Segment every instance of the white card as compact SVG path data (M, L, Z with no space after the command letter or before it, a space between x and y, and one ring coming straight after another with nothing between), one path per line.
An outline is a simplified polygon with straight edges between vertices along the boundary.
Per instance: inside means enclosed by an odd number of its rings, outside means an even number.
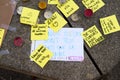
M47 47L47 48L53 52L53 56L51 60L60 61L83 61L84 59L84 49L83 45L84 46L83 42L84 42L82 37L81 34L83 32L83 28L62 28L59 32L55 33L50 29L48 31L49 35L48 40L42 40L36 41L32 41L31 48L31 53L41 44L42 44Z

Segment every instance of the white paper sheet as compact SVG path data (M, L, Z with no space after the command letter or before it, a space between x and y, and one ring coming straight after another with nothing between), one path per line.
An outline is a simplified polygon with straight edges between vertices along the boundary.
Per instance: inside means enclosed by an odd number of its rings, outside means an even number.
M54 55L51 60L60 61L83 61L84 59L84 52L83 43L83 39L81 35L82 31L83 33L83 28L62 28L59 32L55 33L50 29L48 31L49 36L48 40L41 41L43 40L37 41L32 41L31 48L31 54L38 46L38 45L42 44L44 45L53 52L53 56Z

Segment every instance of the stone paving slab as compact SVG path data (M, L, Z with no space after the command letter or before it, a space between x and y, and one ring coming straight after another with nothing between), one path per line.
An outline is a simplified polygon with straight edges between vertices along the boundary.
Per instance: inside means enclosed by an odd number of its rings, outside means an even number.
M85 42L85 45L95 61L103 73L106 74L108 72L119 62L120 58L120 53L119 55L120 50L119 45L120 47L120 31L118 32L116 32L105 36L103 35L105 38L105 40L92 48L89 48ZM80 9L74 13L80 14L79 15L79 21L73 22L71 19L71 17L68 18L68 20L74 28L75 27L81 27L85 28L85 30L89 28L94 25L96 25L98 29L99 29L102 34L103 34L99 20L99 18L105 17L108 16L115 14L117 17L119 24L120 22L120 7L119 9L120 1L118 0L102 0L105 2L105 6L101 8L101 9L94 13L92 17L91 18L87 18L84 16L84 12L85 8L84 5L83 5L81 0L75 0L75 2L79 5Z
M93 80L95 78L100 76L100 75L90 60L86 53L85 54L85 58L83 62L57 62L53 61L49 63L48 64L44 69L41 74L49 77L53 77L57 79L58 80Z
M85 52L85 61L81 62L54 62L50 61L44 69L41 69L38 65L33 62L31 62L29 58L30 50L30 43L31 45L30 36L30 26L22 24L19 23L19 18L20 16L16 14L16 11L12 19L10 26L11 29L14 28L17 30L8 31L8 32L4 41L1 49L0 50L8 50L10 53L6 55L2 56L2 58L0 60L0 66L5 67L3 66L9 67L16 70L21 71L25 73L26 72L31 74L31 73L37 76L41 76L41 74L55 78L61 79L72 80L80 80L82 77L82 80L89 80L96 77L100 76L98 72L92 63L89 58ZM39 0L33 1L34 0L30 0L30 2L28 2L24 3L20 1L17 5L17 7L20 6L24 6L36 9L38 9L36 5L37 4ZM16 37L18 36L22 37L24 41L24 45L21 47L15 47L13 43L14 38ZM49 10L49 9L54 12L54 11L58 11L59 12L57 8L55 6L49 5L47 9ZM45 19L43 16L40 16L40 23L43 23ZM41 15L43 15L45 10L42 10L41 13ZM69 27L69 25L67 24L63 27ZM50 74L52 75L48 75L48 73ZM61 73L63 74L60 74Z

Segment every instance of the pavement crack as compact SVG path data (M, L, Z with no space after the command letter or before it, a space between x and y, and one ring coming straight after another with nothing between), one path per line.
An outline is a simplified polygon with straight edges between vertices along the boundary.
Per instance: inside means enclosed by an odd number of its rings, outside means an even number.
M91 61L101 76L103 75L102 71L101 70L93 58L88 50L84 44L84 49ZM70 28L73 28L72 24L70 23L68 19L64 16L64 15L60 10L60 12L65 20L67 21Z

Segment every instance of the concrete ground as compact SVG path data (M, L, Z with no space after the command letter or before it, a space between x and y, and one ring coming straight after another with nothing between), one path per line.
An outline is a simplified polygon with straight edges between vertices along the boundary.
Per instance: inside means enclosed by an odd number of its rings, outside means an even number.
M8 70L2 69L0 67L0 80L32 80L32 77L22 74Z
M45 80L43 79L36 78L36 79L31 76L30 76L23 74L15 72L8 70L7 70L0 68L0 80ZM92 79L95 80L120 80L119 75L120 77L120 72L119 74L120 68L120 61L110 72L98 78ZM82 79L81 78L81 80L82 80Z
M31 76L24 74L16 72L13 71L0 68L0 80L43 80L45 79L40 79L39 77L39 79L32 76Z
M20 24L19 20L20 16L16 14L16 10L15 13L13 17L10 25L10 29L17 29L15 30L8 30L7 34L3 43L3 45L1 49L0 50L7 50L11 53L10 54L2 56L2 58L0 58L0 67L4 68L7 67L7 69L9 68L13 70L17 70L19 72L27 73L27 74L39 77L44 75L45 76L43 78L46 80L116 80L120 80L119 76L120 76L120 50L120 31L109 35L103 35L105 38L105 40L99 44L93 47L94 48L89 48L85 42L84 50L85 49L84 55L85 53L85 58L83 62L61 62L51 61L46 65L44 69L41 69L38 65L33 62L31 62L29 58L30 52L30 43L31 45L30 36L30 26L22 24ZM99 22L99 18L115 14L117 17L119 24L120 22L120 9L119 4L120 6L120 1L118 0L102 0L104 1L106 5L96 12L92 17L88 19L83 15L85 8L82 3L81 0L73 0L79 5L80 9L75 13L79 14L80 20L76 22L73 22L69 16L66 20L69 22L63 27L83 28L86 30L87 29L94 25L96 25L102 34L103 33ZM30 76L25 75L18 73L9 71L2 69L0 69L0 80L30 80L33 78ZM17 4L17 8L19 6L24 6L32 8L37 9L39 10L37 6L35 5L40 1L38 0L31 0L28 2L24 3L18 0L20 2ZM15 47L13 43L13 41L16 36L19 36L23 38L24 40L24 45L21 47ZM60 11L54 6L56 5L48 5L48 6L46 10L54 11L52 12L58 11L60 15L64 17ZM41 14L39 14L43 16L39 16L40 20L39 24L40 23L43 23L45 19L43 15L44 15L45 10L41 10ZM51 79L47 78L47 79L44 78L45 77L51 77L56 79Z

